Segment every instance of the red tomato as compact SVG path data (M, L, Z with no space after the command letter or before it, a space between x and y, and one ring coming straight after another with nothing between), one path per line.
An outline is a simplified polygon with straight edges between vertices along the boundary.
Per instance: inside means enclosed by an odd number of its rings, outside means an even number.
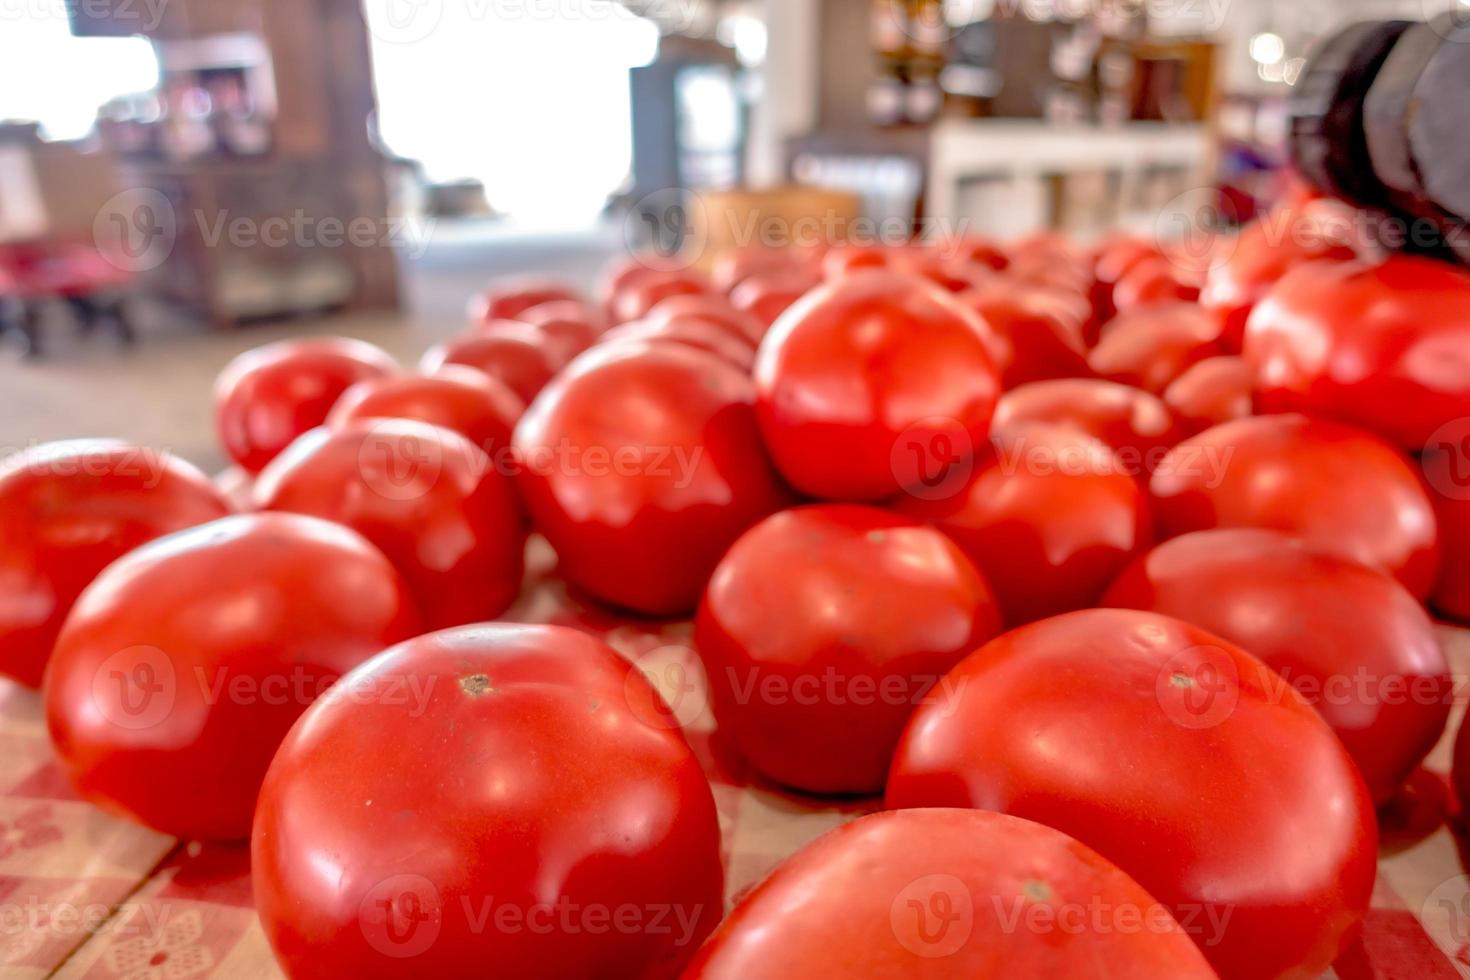
M1163 390L1162 398L1177 420L1184 435L1191 436L1215 425L1251 416L1254 411L1254 372L1243 358L1231 356L1214 356L1198 362L1184 371Z
M446 364L432 375L403 375L362 382L347 391L333 408L328 420L330 427L340 429L354 422L367 419L397 418L415 420L446 428L463 436L494 460L502 460L508 452L515 424L525 409L525 403L509 388L494 378L468 367Z
M958 293L983 287L999 278L991 267L971 262L963 258L951 256L938 247L915 247L899 260L891 264L894 270L926 279L949 292Z
M45 706L50 733L61 762L82 795L112 812L126 815L165 833L189 839L232 840L247 837L260 783L277 746L299 714L338 676L390 645L418 632L418 619L402 581L380 552L347 528L298 515L254 514L226 518L145 544L108 567L78 599L58 639L46 679Z
M293 976L470 978L673 977L721 917L722 891L719 826L710 786L688 746L643 676L604 644L578 631L550 626L484 625L423 636L388 651L345 678L313 706L281 746L262 789L252 843L253 888L263 928L284 970Z
M1246 331L1246 356L1257 372L1259 388L1264 404L1334 417L1371 430L1412 451L1422 449L1439 428L1470 416L1470 276L1446 263L1413 256L1396 256L1377 266L1361 263L1311 264L1286 276L1259 304Z
M992 581L1008 627L1093 605L1115 576L1153 542L1148 496L1117 454L1105 444L1069 426L1028 425L1009 430L976 461L973 477L961 485L901 496L895 506L902 513L934 523L960 546Z
M1433 607L1447 617L1470 622L1470 451L1470 440L1455 446L1426 453L1422 459L1432 500L1435 504L1442 555L1442 568L1431 597ZM1470 439L1469 427L1462 439Z
M738 309L749 314L762 324L762 335L787 310L805 295L822 283L822 277L807 269L795 269L750 276L730 293L731 303Z
M897 257L907 250L907 246L895 247L883 245L863 245L845 244L830 248L823 257L820 270L826 280L840 279L855 272L892 268Z
M1099 379L1062 379L1026 384L1006 393L999 401L994 422L994 429L1000 434L1030 423L1071 425L1113 447L1130 473L1139 474L1149 473L1179 439L1174 417L1157 397L1139 389Z
M536 335L530 325L518 324L516 331L504 326L493 331L482 330L459 335L429 349L419 363L419 370L426 374L433 374L446 364L462 365L475 369L508 387L523 403L529 405L560 368L549 349Z
M1385 803L1412 773L1443 733L1453 696L1451 677L1432 622L1417 601L1392 578L1348 560L1311 552L1298 541L1273 530L1229 529L1192 533L1161 545L1128 569L1108 591L1103 605L1148 610L1182 619L1235 644L1254 655L1292 684L1335 730L1359 768L1376 803Z
M782 784L813 793L873 794L882 792L894 746L915 705L940 694L934 686L959 660L999 632L1000 618L990 586L961 551L938 531L878 509L844 504L799 508L772 516L739 538L715 570L697 619L696 643L707 672L719 729L760 774Z
M1082 264L1052 256L1037 255L1028 257L1016 255L1007 270L1007 276L1016 281L1041 288L1049 288L1071 293L1085 299L1089 298L1094 287L1094 277Z
M711 274L712 283L720 293L728 294L743 281L753 275L782 271L804 264L799 256L790 249L756 246L727 250L716 258Z
M1200 303L1222 323L1222 342L1230 353L1241 349L1247 321L1256 305L1287 272L1300 265L1317 260L1344 261L1356 258L1355 250L1331 234L1319 223L1303 217L1299 211L1278 209L1264 216L1242 230L1222 259L1212 264L1200 297Z
M1100 341L1088 357L1088 366L1101 377L1158 394L1193 365L1205 359L1225 353L1219 342L1220 327L1217 321L1194 304L1173 302L1142 306L1124 311L1103 328Z
M712 288L706 278L695 269L661 272L640 278L617 294L613 304L613 323L618 324L640 320L647 316L658 304L670 298L681 295L698 295L710 292Z
M618 326L607 332L600 343L608 345L627 342L640 343L666 342L685 346L718 356L748 374L752 369L755 358L755 348L729 331L713 324L706 318L687 315L681 315L658 321L639 321Z
M995 271L1004 271L1010 261L1004 250L994 242L975 236L966 236L936 243L933 247L947 255L969 263L985 267Z
M888 807L966 806L1012 814L1068 833L1114 863L1170 908L1224 980L1319 976L1353 936L1368 905L1376 872L1376 822L1364 784L1335 734L1293 688L1262 683L1274 674L1252 656L1200 629L1165 616L1126 610L1086 610L1032 624L1004 635L965 660L950 676L954 698L918 709L896 754L887 794Z
M766 331L766 326L752 315L736 309L726 297L716 294L703 294L674 296L661 302L650 311L646 322L663 323L671 320L697 318L723 329L752 346L758 345Z
M985 339L987 328L980 318L933 285L883 270L851 274L814 291L780 319L760 348L755 373L762 430L780 471L799 491L825 500L883 500L918 480L935 465L945 467L971 456L985 442L999 389L998 373Z
M1112 297L1115 310L1119 313L1163 303L1187 302L1193 303L1199 299L1200 289L1199 284L1188 281L1182 270L1167 258L1159 257L1144 260L1135 265L1113 288Z
M539 305L561 301L582 301L582 296L579 290L567 282L544 276L507 277L497 281L484 293L472 300L470 308L470 321L477 324L501 320L515 320L525 312Z
M1433 508L1419 476L1404 455L1374 435L1335 423L1292 414L1247 418L1218 426L1180 443L1155 470L1150 487L1162 538L1218 527L1253 527L1283 531L1301 537L1309 547L1393 574L1419 599L1428 595L1438 572L1440 556Z
M358 381L395 374L399 368L389 355L373 345L345 337L280 341L240 354L224 368L215 383L215 422L219 438L228 455L250 473L257 473L276 455L305 431L323 424L332 407L343 392Z
M576 301L558 301L538 305L523 312L518 319L529 324L544 338L544 345L549 347L554 363L564 364L594 344L607 325L601 313L585 303Z
M104 568L133 549L155 538L227 515L232 509L225 497L198 469L166 453L113 440L81 440L50 443L12 454L0 462L0 626L0 673L32 688L39 687L59 629L79 594Z
M979 810L925 809L873 814L830 832L783 863L735 908L683 975L686 980L766 980L830 976L853 980L894 980L911 978L1001 980L1017 977L1106 977L1112 980L1215 980L1215 973L1169 912L1125 873L1076 840L1040 824Z
M378 547L404 576L430 628L442 628L493 619L507 609L519 592L522 577L526 531L509 473L497 472L488 456L459 434L440 427L403 419L360 419L332 432L322 428L302 437L263 472L254 492L260 509L308 514L349 526Z
M959 301L980 315L1005 342L1010 354L1003 364L1002 383L1008 389L1033 381L1090 375L1080 322L1060 313L1043 291L998 280L988 285L959 295Z
M671 616L694 609L718 560L741 533L783 505L787 498L764 453L754 415L752 382L740 370L712 355L673 344L619 344L588 352L570 366L524 416L514 437L521 461L520 489L535 523L556 550L564 577L596 598L643 613Z
M1094 264L1095 294L1105 308L1109 319L1116 311L1114 292L1118 284L1139 266L1164 257L1156 241L1125 237L1105 245L1098 254Z

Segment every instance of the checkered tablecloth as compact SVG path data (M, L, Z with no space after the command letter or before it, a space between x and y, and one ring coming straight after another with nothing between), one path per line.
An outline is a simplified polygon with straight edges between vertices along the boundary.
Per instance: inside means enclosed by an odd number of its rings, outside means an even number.
M186 844L105 815L72 793L49 748L37 695L13 687L0 688L0 976L169 980L216 977L249 980L280 977L253 910L246 849ZM729 901L733 902L777 864L820 834L876 808L878 801L840 805L791 796L759 782L720 746L703 693L701 670L691 648L689 623L651 624L625 622L573 600L551 575L544 555L537 555L527 593L507 619L572 625L597 633L639 665L665 693L710 776L721 817ZM1346 952L1333 971L1342 980L1437 980L1470 976L1470 846L1450 831L1452 808L1446 777L1451 755L1448 735L1405 791L1382 815L1382 850L1374 899L1361 942ZM1447 628L1442 633L1457 677L1470 676L1470 631Z

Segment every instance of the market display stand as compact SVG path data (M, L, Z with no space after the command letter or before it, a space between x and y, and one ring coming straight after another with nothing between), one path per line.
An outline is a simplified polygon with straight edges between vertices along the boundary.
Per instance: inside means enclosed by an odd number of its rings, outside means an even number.
M38 695L8 685L0 689L0 949L0 977L177 980L214 977L262 980L281 976L254 914L246 848L186 844L106 815L73 794L49 746ZM710 776L722 823L727 902L732 902L789 855L824 832L879 807L878 800L837 802L791 796L754 779L719 745L687 623L627 622L576 600L551 573L551 557L541 542L533 538L527 589L506 620L572 625L602 636L646 672L665 696ZM1447 783L1451 736L1462 714L1457 710L1449 731L1426 764L1383 815L1379 877L1361 941L1346 952L1330 975L1345 980L1404 978L1435 980L1470 977L1470 848L1450 830L1452 811ZM1470 671L1470 631L1445 626L1441 634L1457 681Z

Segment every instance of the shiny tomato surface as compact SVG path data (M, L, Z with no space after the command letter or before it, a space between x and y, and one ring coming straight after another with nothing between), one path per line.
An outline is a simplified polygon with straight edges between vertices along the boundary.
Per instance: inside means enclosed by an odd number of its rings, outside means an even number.
M612 306L612 321L617 324L643 319L660 303L675 296L686 295L698 295L712 292L713 288L707 279L695 269L681 269L673 271L658 271L633 280L631 284L617 293Z
M582 296L576 286L553 277L534 276L508 277L497 281L470 303L470 318L472 323L485 323L494 321L518 319L525 312L539 305L561 301L582 301Z
M986 441L999 390L999 373L985 341L986 326L977 315L934 286L900 274L881 270L853 273L815 290L781 317L761 345L755 371L761 429L777 465L788 481L804 494L828 500L869 501L887 498L923 477L926 471L968 459Z
M1007 627L1094 605L1118 572L1153 543L1148 495L1117 453L1104 443L1069 426L1036 424L1007 430L977 459L972 478L949 493L912 493L899 498L894 506L901 512L933 523L960 546L990 580L998 597Z
M457 336L430 348L420 360L419 370L431 375L447 364L459 365L475 369L508 387L524 403L529 405L561 367L551 347L527 324L497 321L493 328L483 328Z
M730 293L731 303L738 309L754 317L767 329L785 312L802 297L822 283L822 277L811 269L798 268L775 272L762 273L749 277Z
M773 980L827 976L864 980L1009 980L1020 977L1106 977L1112 980L1213 980L1216 974L1168 911L1126 874L1078 841L1040 824L979 810L923 809L873 814L830 832L783 863L732 911L684 974L685 980Z
M1330 728L1295 690L1269 681L1277 676L1250 654L1196 627L1164 616L1129 610L1088 610L1048 619L1005 634L963 662L949 677L956 698L917 711L896 753L887 795L889 808L966 806L1010 814L1066 832L1110 860L1168 907L1225 980L1319 976L1354 935L1369 903L1376 872L1376 824L1371 800L1349 756Z
M1116 284L1112 291L1113 307L1120 313L1159 304L1171 304L1177 302L1193 303L1199 299L1200 284L1191 281L1185 270L1164 256L1142 260L1126 273Z
M1371 433L1333 422L1296 415L1272 415L1239 420L1212 428L1179 444L1154 472L1150 486L1162 538L1217 527L1251 527L1278 530L1300 537L1312 548L1388 572L1419 598L1425 598L1435 582L1440 562L1435 513L1420 475L1405 455Z
M1332 417L1375 431L1410 451L1422 450L1442 427L1470 418L1470 275L1446 263L1418 257L1396 256L1382 263L1333 263L1308 265L1294 271L1268 293L1252 315L1246 332L1245 355L1257 372L1260 397L1268 408L1289 408Z
M703 293L675 296L661 302L651 310L646 318L646 322L663 323L677 320L698 319L725 330L753 347L758 345L768 326L749 313L737 309L727 298L716 293Z
M383 552L407 581L429 628L442 628L493 619L505 610L519 593L523 572L526 525L516 498L512 474L498 470L485 453L451 430L410 420L374 418L349 423L334 431L322 429L309 432L265 469L255 487L256 504L263 510L301 513L334 521L356 530Z
M643 676L601 641L574 630L548 626L482 625L415 638L362 666L315 704L282 745L264 783L252 841L254 891L263 929L287 973L294 977L547 978L665 978L674 976L721 917L720 831L710 786L685 741Z
M1140 389L1100 379L1061 379L1027 384L1007 392L1001 399L996 410L994 428L1000 435L1021 426L1037 423L1071 425L1113 447L1130 473L1148 473L1178 440L1179 434L1174 416L1158 397Z
M1124 311L1104 327L1098 344L1088 356L1088 367L1100 377L1158 394L1197 362L1226 353L1219 343L1220 328L1217 322L1194 303L1169 302L1141 306Z
M680 314L656 320L646 320L623 324L610 330L601 338L600 343L610 345L620 343L667 343L680 345L718 356L748 374L752 369L755 359L755 347L749 342L701 316Z
M673 344L618 343L587 352L564 371L522 418L514 439L523 466L518 485L536 526L556 549L562 575L595 598L650 615L672 615L693 611L717 562L738 536L789 499L766 456L755 420L753 384L741 370L712 355Z
M939 531L882 510L852 505L821 505L786 511L770 517L739 538L715 570L697 619L696 643L710 681L713 705L721 732L760 773L781 784L816 793L874 794L882 791L894 746L915 705L942 694L935 685L949 669L1000 630L1000 618L990 586L965 555Z
M359 381L395 374L399 367L385 351L364 342L341 337L279 341L247 352L233 359L216 379L214 394L216 430L222 446L232 459L249 472L256 473L302 433L322 424L341 393Z
M508 452L514 427L526 405L508 386L484 373L459 365L446 364L433 374L406 374L359 383L343 394L329 416L328 425L336 430L363 419L396 418L416 420L457 432L494 459L503 457Z
M1165 388L1162 394L1163 401L1173 413L1184 435L1194 435L1212 426L1251 416L1254 412L1254 372L1244 359L1236 356L1214 356L1198 362L1184 371Z
M254 514L226 518L153 541L109 566L79 598L62 631L48 670L44 697L48 727L61 763L82 796L104 808L184 839L235 840L248 837L258 789L276 748L302 710L339 676L383 649L419 632L419 620L405 586L386 558L363 538L347 528L298 514Z
M1087 351L1083 341L1081 320L1065 314L1046 292L998 277L991 283L959 295L959 301L981 316L1004 341L1009 353L1002 365L1002 384L1007 390L1033 381L1090 376L1092 372L1087 363Z
M197 469L168 453L114 440L80 440L51 443L14 453L0 462L0 625L0 673L32 688L39 686L56 637L77 596L106 566L140 545L167 534L226 516L233 509L224 495Z
M1415 769L1443 733L1453 696L1449 667L1437 640L1434 625L1416 599L1391 577L1344 559L1312 552L1296 540L1278 532L1250 529L1227 529L1192 533L1162 544L1132 566L1110 587L1102 605L1153 611L1185 620L1233 643L1262 660L1313 705L1345 743L1377 804L1387 801Z

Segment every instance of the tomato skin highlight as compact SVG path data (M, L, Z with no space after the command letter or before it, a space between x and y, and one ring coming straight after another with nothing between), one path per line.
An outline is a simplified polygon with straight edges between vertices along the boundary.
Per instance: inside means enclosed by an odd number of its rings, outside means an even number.
M1435 513L1421 477L1409 458L1372 433L1326 420L1297 415L1270 415L1239 420L1212 428L1179 444L1156 468L1150 486L1161 538L1217 527L1255 527L1286 532L1303 539L1309 546L1390 573L1421 600L1429 594L1439 572L1440 554Z
M63 767L81 795L104 808L183 839L231 841L248 837L258 789L273 754L291 725L323 687L386 647L420 631L420 621L403 581L381 553L359 535L335 524L300 515L255 514L230 517L161 538L111 564L82 595L62 630L46 678L44 697L48 727Z
M829 832L782 864L735 908L683 974L684 980L772 980L830 975L857 980L1102 976L1120 980L1214 980L1215 972L1169 913L1123 872L1077 841L1039 824L978 810L924 809L873 814Z
M161 536L224 517L234 509L223 494L198 470L174 456L115 440L74 440L46 444L13 454L0 463L0 615L0 672L28 687L38 688L58 634L77 597L108 565L135 548Z
M1389 576L1346 560L1311 552L1298 541L1278 532L1250 529L1225 529L1192 533L1160 545L1125 571L1102 599L1103 606L1148 610L1187 621L1227 640L1258 657L1296 687L1336 731L1357 764L1377 805L1388 801L1438 741L1446 725L1453 696L1452 678L1432 622L1414 597Z
M675 976L723 912L718 818L709 784L672 718L642 675L602 642L578 631L550 626L483 625L421 636L372 659L317 702L286 739L267 776L255 822L251 851L255 894L264 931L288 975L362 977L517 977L662 978ZM619 925L619 915L637 915L637 929Z
M778 783L812 793L873 795L882 791L895 744L915 704L935 694L934 683L967 654L1000 631L1000 619L993 592L983 576L954 544L934 529L876 508L821 504L778 513L747 532L731 548L714 572L697 618L696 645L706 669L720 731L759 772Z
M1217 942L1195 936L1208 960L1225 979L1318 976L1354 936L1369 903L1376 872L1376 822L1370 798L1342 744L1306 701L1261 662L1212 634L1165 616L1127 610L1087 610L1046 620L1005 634L967 659L949 676L959 695L948 704L918 709L896 753L886 799L889 808L966 806L1012 814L1068 833L1114 863L1182 918L1229 915Z

